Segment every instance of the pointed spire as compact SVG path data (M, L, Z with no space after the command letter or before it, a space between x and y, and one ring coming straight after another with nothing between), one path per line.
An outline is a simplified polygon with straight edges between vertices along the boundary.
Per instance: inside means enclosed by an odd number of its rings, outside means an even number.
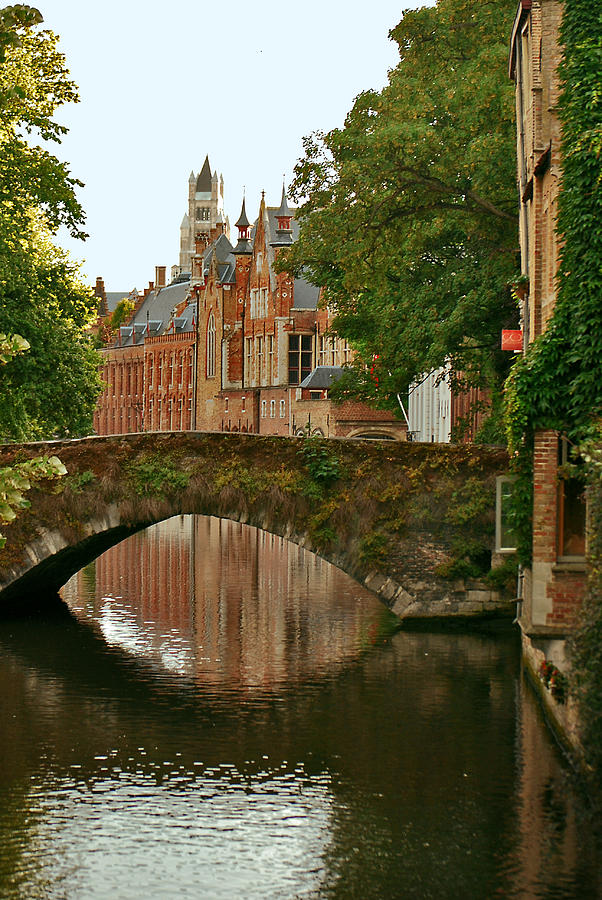
M272 247L290 245L293 241L291 223L293 214L288 205L285 185L283 181L282 197L279 209L274 213L277 220L277 226L275 238L271 243Z
M236 225L239 231L239 235L238 242L233 251L234 254L249 254L253 251L249 239L249 231L250 223L247 217L245 205L245 197L243 196L242 206L240 215Z
M196 184L196 189L197 193L203 193L201 192L211 193L212 181L212 176L208 156L207 154L202 168L198 176Z
M189 178L189 183L194 183L196 178L195 174L193 170L192 169Z
M283 218L292 218L292 213L288 205L285 185L283 181L281 204L280 207L275 214L278 219Z
M249 221L246 214L245 203L245 197L243 197L241 212L240 216L238 220L235 224L236 227L240 229L248 229L251 223Z

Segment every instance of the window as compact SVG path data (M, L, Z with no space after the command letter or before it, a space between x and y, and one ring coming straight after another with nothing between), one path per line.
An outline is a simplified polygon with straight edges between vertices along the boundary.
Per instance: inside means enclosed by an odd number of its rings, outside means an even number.
M246 373L247 383L250 384L253 378L252 363L252 338L247 338L246 369Z
M299 335L291 334L289 338L288 369L288 379L290 384L294 385L298 384L302 381L311 373L312 367L312 335Z
M169 377L168 382L169 386L173 386L173 354L169 354L169 364L168 369Z
M512 526L511 513L511 503L513 486L515 479L510 476L498 476L496 480L496 550L499 552L514 552L516 548L516 542Z
M261 288L261 314L263 317L267 316L267 288Z
M326 345L326 339L324 336L320 336L319 341L319 365L326 365L327 352Z
M276 402L273 398L270 402L270 418L275 418Z
M266 417L267 402L264 398L261 402L261 417L264 418Z
M228 413L229 409L229 399L230 398L226 397L224 399L224 412L227 413Z
M210 221L210 208L203 208L197 207L195 211L195 221Z
M263 366L264 344L264 340L261 336L257 338L257 383L262 384L264 380L263 377Z
M182 386L184 378L184 356L183 352L180 352L179 357L179 385Z
M246 411L246 398L244 395L241 399L241 411L244 412Z
M183 420L183 400L181 397L178 402L178 430L183 430L184 425Z
M216 342L215 337L215 319L212 311L207 326L206 351L206 371L207 377L214 377L215 375L216 362L215 355Z
M268 339L268 361L267 380L267 384L272 384L274 379L274 336L269 334Z
M255 318L258 317L258 301L259 293L258 289L252 289L250 293L250 297L251 303L250 302L251 312L251 318Z
M283 398L280 401L280 418L284 418L285 417L286 407L286 402Z
M342 365L346 365L350 364L352 352L347 340L343 339L340 343L340 362Z
M583 560L585 556L585 542L586 506L583 480L572 473L564 475L561 468L558 490L558 560L566 562ZM562 437L559 441L558 460L559 466L565 466L572 462L575 469L579 464L570 459L569 442Z
M188 418L187 425L188 429L192 429L192 398L189 398L188 403Z
M158 386L160 387L162 386L163 366L163 359L161 354L158 359Z

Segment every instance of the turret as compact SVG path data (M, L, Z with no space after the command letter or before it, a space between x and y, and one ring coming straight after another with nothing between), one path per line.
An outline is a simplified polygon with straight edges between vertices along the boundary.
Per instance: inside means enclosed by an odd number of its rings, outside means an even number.
M277 226L275 239L271 242L271 246L274 247L290 245L293 241L292 235L291 220L293 215L288 205L285 186L283 182L282 196L280 206L275 215L278 224Z
M241 213L238 220L235 224L239 232L237 245L233 250L233 254L252 254L252 248L249 239L249 229L251 224L247 218L245 206L245 199L243 198Z

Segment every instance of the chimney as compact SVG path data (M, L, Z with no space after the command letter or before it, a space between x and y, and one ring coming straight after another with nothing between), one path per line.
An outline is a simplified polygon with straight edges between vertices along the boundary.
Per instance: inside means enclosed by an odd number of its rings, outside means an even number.
M158 289L165 287L166 283L166 266L155 266L155 284Z

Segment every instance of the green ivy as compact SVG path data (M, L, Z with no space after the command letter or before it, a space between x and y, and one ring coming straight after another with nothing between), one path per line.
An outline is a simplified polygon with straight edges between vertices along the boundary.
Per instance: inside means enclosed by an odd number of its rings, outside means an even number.
M136 493L142 496L164 496L175 491L186 489L190 478L190 474L179 469L174 459L159 452L151 454L145 454L129 466L129 474L133 481Z
M533 342L524 356L517 361L507 381L505 411L509 448L518 482L514 494L514 527L517 532L521 562L530 561L533 454L533 442L535 429L554 429L564 434L577 444L583 441L602 412L602 200L602 11L597 3L565 3L561 32L564 54L560 70L562 86L559 109L562 131L563 176L558 203L558 230L563 237L556 306L546 331Z
M338 458L333 451L332 444L325 440L317 437L309 437L303 440L300 452L311 478L321 486L327 487L340 478L340 467Z
M578 704L581 729L581 739L587 764L598 789L597 803L602 804L602 432L584 445L583 454L588 483L588 543L589 547L588 590L569 644L571 664L571 690Z

